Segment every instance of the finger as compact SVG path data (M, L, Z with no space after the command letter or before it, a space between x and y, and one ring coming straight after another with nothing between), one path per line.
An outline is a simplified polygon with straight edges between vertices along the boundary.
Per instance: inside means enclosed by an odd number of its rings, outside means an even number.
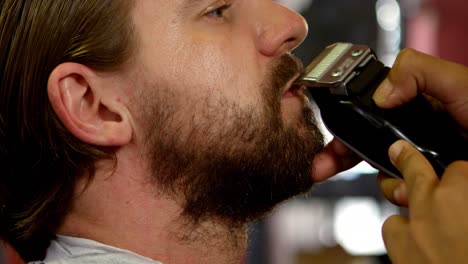
M328 143L330 144L326 145L329 146L333 152L334 153L335 153L339 156L349 156L354 154L351 149L346 146L346 145L336 138L332 138L334 139Z
M389 150L389 158L401 173L405 180L408 193L409 204L412 209L417 208L418 211L424 212L426 206L428 206L427 202L425 202L432 194L438 182L438 178L434 170L428 160L418 151L406 141L400 140L392 145ZM412 213L416 212L413 209Z
M337 174L354 166L363 160L361 159L342 143L336 139L333 139L315 158L313 162L314 165L312 175L312 179L317 182L323 181Z
M382 234L386 249L387 249L387 253L393 263L410 263L411 257L411 236L410 238L408 219L399 215L395 215L388 218L384 223L382 229Z
M463 65L436 58L432 56L409 49L404 49L398 56L386 80L380 86L374 95L374 100L376 104L383 108L391 108L402 104L414 98L419 91L430 95L443 103L449 113L459 113L468 112L468 67ZM459 114L454 117L458 123L468 130L468 115Z
M408 199L406 185L404 180L384 175L381 172L378 176L379 185L382 192L385 198L394 204L398 206L408 207Z

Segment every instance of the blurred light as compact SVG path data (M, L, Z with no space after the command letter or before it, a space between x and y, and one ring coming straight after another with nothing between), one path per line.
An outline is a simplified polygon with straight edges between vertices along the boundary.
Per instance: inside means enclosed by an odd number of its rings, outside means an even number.
M297 200L293 199L277 207L273 214L268 219L268 232L270 240L269 245L270 247L269 251L271 255L271 264L282 264L293 263L292 261L298 252L304 251L311 252L317 252L324 247L335 246L337 242L334 240L333 225L333 207L331 203L325 200L319 199Z
M379 170L377 170L367 163L367 162L363 161L352 168L346 171L342 172L331 178L330 179L330 180L335 181L339 181L343 180L344 181L351 181L355 180L360 177L363 176L371 174L377 174Z
M399 30L401 21L401 13L399 3L395 0L380 0L376 2L377 17L378 23L381 28L388 31L392 31Z
M319 232L318 237L321 245L327 247L332 247L336 246L337 243L334 237L333 229L333 225L332 221L327 221L323 223L322 223L319 229Z
M400 4L395 0L378 0L376 3L376 14L379 27L377 43L377 49L376 51L380 61L382 61L387 66L392 66L401 48L402 34L402 16Z
M350 254L359 256L366 255L381 255L387 253L381 235L381 229L384 219L380 212L379 206L375 200L371 198L345 198L337 202L335 209L334 232L336 241Z

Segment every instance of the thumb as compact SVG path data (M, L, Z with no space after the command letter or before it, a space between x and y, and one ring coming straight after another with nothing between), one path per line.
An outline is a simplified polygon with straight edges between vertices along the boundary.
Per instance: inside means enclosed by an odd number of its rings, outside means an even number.
M445 106L448 112L452 114L459 124L468 126L468 115L462 113L468 112L468 67L441 59L410 49L404 49L398 56L388 76L382 83L376 91L373 98L377 105L383 108L390 108L398 106L407 102L414 98L419 93L424 93L435 98Z

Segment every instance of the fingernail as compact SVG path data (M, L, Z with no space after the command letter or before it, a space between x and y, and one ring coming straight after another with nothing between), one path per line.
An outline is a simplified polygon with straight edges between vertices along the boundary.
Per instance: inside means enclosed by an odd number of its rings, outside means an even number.
M399 202L403 200L407 190L406 189L406 185L404 184L400 184L394 191L393 195L395 200L395 201Z
M389 80L387 79L385 79L380 85L378 89L375 92L373 96L373 99L377 105L381 105L381 104L385 103L393 91L393 87Z
M403 149L403 145L404 141L397 141L390 146L389 151L389 157L393 165L397 158L400 154Z

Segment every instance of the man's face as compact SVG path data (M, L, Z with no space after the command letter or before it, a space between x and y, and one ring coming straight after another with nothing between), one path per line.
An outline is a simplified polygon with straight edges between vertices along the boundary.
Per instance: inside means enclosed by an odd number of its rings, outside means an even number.
M301 69L297 62L287 53L302 41L307 31L305 23L300 16L270 0L229 0L225 1L207 0L138 0L134 14L137 42L135 85L135 97L138 102L131 111L138 113L137 123L144 131L140 135L145 143L145 154L150 155L155 182L169 193L181 198L185 214L195 222L215 217L233 223L244 223L262 215L279 202L308 190L312 185L311 170L313 155L323 147L322 136L315 125L306 99L300 89L290 89L292 81L300 74Z

